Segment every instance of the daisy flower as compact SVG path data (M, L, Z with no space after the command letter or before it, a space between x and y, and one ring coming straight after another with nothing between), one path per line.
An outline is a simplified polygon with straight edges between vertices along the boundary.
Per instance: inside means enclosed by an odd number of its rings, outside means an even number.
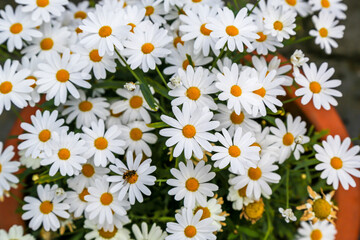
M295 50L293 54L291 56L290 60L294 68L295 67L300 67L302 66L309 61L309 58L307 57L305 57L304 52L303 54L302 50L296 49L298 50Z
M19 134L19 139L24 141L19 144L18 149L21 150L25 150L25 156L27 157L31 156L33 158L39 157L42 152L49 156L52 151L52 142L55 132L67 131L69 127L65 126L61 126L65 123L63 119L57 119L59 111L55 110L50 113L49 111L44 111L42 114L40 110L37 110L35 114L31 116L31 124L25 122L21 123L20 127L28 133Z
M106 54L113 55L115 50L114 47L120 50L123 50L123 45L122 41L129 35L130 26L125 24L123 20L122 15L110 10L100 6L101 5L96 5L95 12L88 13L88 18L82 21L83 25L78 26L83 32L82 38L79 43L82 44L87 48L91 48L98 49L99 56L104 56L105 52Z
M222 207L221 206L224 202L222 198L223 197L221 197L217 199L216 196L215 197L208 200L205 205L203 205L197 204L193 210L195 215L198 211L202 210L202 215L200 219L201 220L209 218L213 220L212 225L216 226L216 231L221 231L222 226L225 226L223 222L225 221L225 217L229 215L224 211L222 211Z
M22 13L20 6L16 7L15 12L10 5L5 5L5 11L3 10L0 11L1 18L0 21L0 34L1 32L0 45L6 41L7 41L7 49L9 52L13 52L15 48L20 50L23 46L23 40L30 41L34 38L38 38L42 36L42 33L34 28L41 24L40 18L34 21L30 20L30 15Z
M178 70L178 75L182 84L182 85L174 88L168 92L170 96L175 97L171 102L172 106L178 106L185 103L185 102L189 104L191 111L205 107L207 107L212 110L218 109L213 99L209 94L212 94L218 92L218 90L215 86L214 82L216 78L214 74L211 74L209 70L199 67L195 69L190 65L186 67L186 71L180 68ZM170 88L173 85L169 84Z
M267 116L267 107L274 113L278 112L276 107L282 107L283 103L276 97L282 94L282 96L287 95L285 91L281 86L283 83L284 79L280 78L275 78L276 73L275 69L269 72L267 68L263 68L262 72L257 72L257 81L262 87L252 92L258 95L261 99L261 104L253 106L253 115L259 114L263 116Z
M214 146L212 150L216 153L210 158L215 162L214 166L222 169L230 164L230 168L229 171L238 174L245 175L245 167L247 166L256 167L256 161L260 160L259 154L260 148L257 146L253 146L255 139L252 133L250 132L243 133L242 128L238 128L235 132L233 139L229 133L226 129L222 129L222 134L216 132L215 135L222 146Z
M69 187L76 190L77 191L81 191L85 188L87 188L94 185L96 179L102 179L103 177L111 171L107 168L101 167L96 167L93 162L92 160L82 165L82 168L80 174L76 176L67 179L67 183Z
M336 235L337 231L334 225L326 221L320 221L313 224L309 222L303 221L300 222L300 227L297 232L298 234L296 238L298 240L310 240L319 239L334 240Z
M164 47L171 42L172 38L167 34L167 30L160 28L158 24L152 24L149 20L140 24L134 29L134 33L130 35L128 39L124 43L125 49L121 52L124 56L128 57L127 62L133 70L140 66L143 71L147 73L150 69L154 70L156 66L161 64L160 58L163 58L172 52Z
M137 224L133 224L132 227L132 231L135 237L135 240L163 240L167 237L167 233L165 231L163 232L161 228L154 223L151 227L150 231L149 232L147 223L143 222L141 224L141 231Z
M147 159L141 163L143 156L142 154L137 154L135 160L133 157L133 152L129 151L126 156L126 165L118 159L115 160L115 165L110 165L109 167L113 172L117 174L109 177L107 179L108 182L112 182L114 183L110 189L110 193L114 193L118 192L118 199L120 200L124 199L129 192L129 200L131 205L135 204L136 199L139 203L143 202L143 198L142 194L149 196L151 195L151 191L149 190L147 186L151 186L155 184L156 177L149 175L156 170L156 166L150 166L151 162L151 159Z
M35 231L40 228L40 225L44 227L45 231L57 231L60 227L60 223L58 217L65 219L69 218L70 216L67 210L71 207L66 203L61 202L66 198L66 194L58 196L54 193L58 188L57 184L52 186L51 188L49 184L46 184L44 188L41 184L37 186L37 192L38 198L27 196L24 199L25 203L22 208L25 212L21 215L23 220L30 220L28 227Z
M192 63L192 67L202 66L207 64L211 62L213 58L211 57L205 57L201 52L195 53L194 49L194 45L192 41L187 41L189 42L184 43L184 45L178 43L176 48L172 48L171 50L171 54L166 57L166 61L171 66L169 66L164 69L164 73L167 75L171 75L177 73L179 68L186 70L190 63L188 58L190 58Z
M286 75L292 68L291 64L281 65L281 60L276 56L272 58L270 62L266 61L266 60L262 55L261 57L253 56L252 58L252 62L255 69L259 72L261 72L265 67L270 72L273 70L277 71L275 77L274 81L277 78L283 78L283 82L282 85L285 86L291 86L293 83L293 79L289 76Z
M134 29L141 23L143 22L145 16L146 10L145 8L138 8L138 6L128 6L125 8L125 12L124 23L130 26L131 26L130 32L134 33Z
M154 129L147 127L146 123L142 121L135 121L129 123L125 126L126 125L120 125L119 128L122 132L121 137L125 142L124 150L125 149L129 152L135 152L136 155L143 153L145 156L152 157L152 151L148 144L155 144L158 138L155 134L148 132L154 130Z
M23 166L27 167L25 168L30 168L34 170L40 168L40 162L42 159L38 157L34 158L33 158L30 156L25 156L25 154L26 150L20 150L18 153L20 157L19 160Z
M291 154L293 153L296 160L300 159L300 154L305 152L304 147L301 145L307 143L311 140L308 136L305 136L307 130L306 127L306 122L302 121L300 116L297 116L294 120L291 114L287 114L286 126L279 118L275 119L276 127L270 127L270 131L275 135L270 137L275 141L275 146L279 148L279 158L278 160L280 164L290 157ZM300 144L295 143L295 139L300 135L303 139L302 143Z
M31 19L32 21L36 21L40 20L46 22L50 22L51 18L51 17L55 16L59 17L65 10L64 6L68 4L68 0L55 0L57 1L49 0L15 0L16 3L24 5L21 9L23 13L31 13Z
M0 200L2 200L4 191L9 191L11 187L18 183L19 181L18 177L17 177L13 174L19 170L20 163L17 161L11 161L11 160L15 155L14 151L14 147L12 145L7 147L6 147L3 152L3 144L4 143L0 142Z
M11 107L11 103L12 103L19 108L23 108L28 105L27 101L31 100L30 94L33 90L32 85L36 82L31 79L24 79L29 76L30 70L26 69L22 69L18 71L17 70L20 62L16 61L11 62L8 58L2 68L0 64L0 114L2 113L4 108L8 111Z
M164 1L162 0L140 0L142 1L138 1L138 4L139 8L145 8L146 12L145 13L145 20L151 20L151 22L152 22L159 25L165 24L166 22L162 15L165 15L164 7L162 2Z
M85 210L89 215L88 220L94 220L98 225L109 224L113 224L114 220L114 214L118 214L122 216L126 215L126 209L130 203L125 200L121 200L121 201L117 199L117 193L114 194L110 192L110 187L105 177L102 179L96 179L94 185L88 188L89 195L87 195L83 198L88 202L88 204Z
M232 208L239 211L243 209L243 207L248 205L249 203L253 203L254 201L255 200L246 196L246 192L247 186L242 187L244 188L239 189L235 189L235 187L236 183L232 184L233 183L232 179L237 176L230 174L229 181L229 186L230 184L229 191L227 196L227 200L232 202Z
M208 56L211 48L217 56L219 54L217 49L215 49L215 39L210 36L212 31L207 28L205 24L209 23L209 18L213 18L216 17L217 9L215 8L211 8L207 5L197 7L191 10L193 11L187 11L187 14L185 16L184 14L180 15L180 20L184 23L180 25L179 30L185 34L180 38L184 41L189 41L195 38L194 47L195 52L202 52L204 56Z
M193 214L191 209L187 208L183 208L179 214L178 212L175 216L177 222L168 222L166 230L170 235L165 238L168 240L191 239L204 239L213 240L217 237L212 233L216 230L216 226L212 225L213 220L211 218L201 219L202 213L202 209L195 214Z
M356 184L351 176L360 177L360 171L356 168L360 168L360 156L356 154L358 154L360 150L359 146L350 147L351 142L350 138L346 138L342 143L339 134L334 137L329 135L326 140L327 141L322 141L323 148L319 145L313 145L316 152L315 158L322 162L315 166L315 170L322 171L322 173L320 177L327 180L327 185L333 185L334 189L338 189L339 182L345 190L349 190L349 185L355 188Z
M312 11L310 4L305 0L275 0L273 4L276 6L282 6L284 9L284 11L294 11L298 13L301 17L306 17L313 12Z
M72 132L68 133L64 130L59 133L54 133L52 146L53 148L52 155L44 157L40 163L43 166L51 165L49 173L50 176L54 176L59 170L62 176L67 176L77 175L82 168L80 165L86 163L86 158L83 157L83 155L87 149L83 140L80 140L80 134Z
M105 53L104 56L100 56L99 53L98 49L90 48L89 49L83 48L78 45L75 45L73 53L74 51L82 56L82 60L87 62L87 64L84 71L88 72L92 71L94 74L95 78L99 80L101 79L105 79L107 74L107 71L113 73L117 70L116 69L115 55L110 56L109 54Z
M318 71L315 64L311 62L310 66L305 63L302 67L304 75L297 69L294 71L294 75L296 83L301 86L295 92L295 96L302 96L301 103L305 106L311 99L316 109L320 109L322 107L327 110L330 110L330 105L337 106L338 104L334 97L342 97L342 94L339 90L332 89L341 85L341 80L333 79L329 80L335 72L333 68L328 69L328 64L323 62Z
M312 189L309 185L307 188L309 195L311 199L308 199L304 205L297 206L297 210L305 210L302 217L301 216L300 221L306 221L311 220L313 225L314 224L319 221L328 221L334 224L334 218L335 220L338 209L331 200L331 199L335 193L334 189L328 194L325 195L321 190L322 195L319 194L312 190Z
M183 151L186 159L191 159L193 152L196 158L202 158L204 154L202 148L207 151L211 152L213 148L209 141L213 142L218 140L215 136L208 132L219 126L219 122L210 120L213 118L213 113L205 108L191 112L189 105L185 103L183 106L182 111L177 107L173 107L172 111L177 119L175 119L165 115L161 115L161 120L170 126L170 128L161 129L159 133L161 136L170 137L165 143L167 147L170 147L176 145L173 151L173 156L178 157Z
M261 125L254 120L252 120L257 118L243 111L241 111L239 115L233 110L228 109L226 105L222 104L217 104L218 108L217 111L220 113L215 114L213 119L220 122L220 125L215 130L219 131L223 129L223 128L227 129L227 130L232 137L238 128L242 128L244 132L257 132L261 131Z
M179 163L179 170L173 168L170 170L171 174L176 178L174 179L168 179L166 183L171 186L173 186L173 188L169 190L168 195L175 195L175 200L178 201L184 199L184 207L194 208L196 203L198 203L203 206L206 205L206 198L215 196L213 192L218 190L218 186L212 183L207 183L217 175L213 172L210 172L211 168L211 165L205 165L205 161L201 161L194 167L193 161L189 160L186 165L182 162Z
M116 90L117 94L126 99L127 100L122 100L114 102L110 107L111 111L115 114L122 113L122 118L124 123L131 122L137 120L142 120L146 123L150 123L151 119L150 114L146 110L152 110L147 103L142 93L139 85L136 85L136 89L134 91L130 91L120 88ZM150 89L153 94L153 90L151 87Z
M5 240L10 240L14 239L21 240L35 240L35 238L30 234L25 234L24 236L24 231L22 226L16 225L14 225L9 229L8 234L5 230L1 229L0 232L0 239Z
M271 137L269 137L270 135L270 127L265 127L264 129L257 132L253 132L254 136L256 140L254 144L252 145L260 147L260 157L262 157L266 155L270 155L273 160L277 159L279 154L278 153L279 148L276 145L275 147L275 143Z
M244 218L249 221L253 224L254 224L260 219L263 217L263 213L265 212L265 206L263 201L261 197L260 200L252 202L247 205L244 205L240 215L240 219L242 219L242 217L246 217Z
M252 106L261 104L261 97L253 92L262 87L260 83L257 82L255 76L252 72L254 69L250 68L246 68L239 72L239 68L236 63L232 64L231 69L224 67L224 74L217 73L217 77L218 81L214 84L221 92L218 96L219 100L223 101L227 101L227 107L230 109L234 109L235 113L239 115L243 108L247 113L252 114Z
M102 228L98 229L98 227L94 222L87 220L85 220L84 228L89 229L91 231L86 234L85 235L85 239L88 240L110 240L108 239L115 240L130 240L130 232L128 229L124 228L120 228L114 227L115 228L111 231L107 231Z
M73 213L75 218L83 217L82 216L87 206L88 205L86 199L85 201L85 196L89 195L88 189L86 188L81 189L83 190L68 191L66 192L66 196L67 196L64 202L68 204L69 204L70 207L68 211L70 212L68 213Z
M340 0L310 0L309 3L311 4L313 12L314 11L327 12L332 14L338 19L346 19L346 16L344 12L348 9L347 5L342 2L344 1Z
M113 126L106 130L105 131L105 127L104 120L100 119L98 120L100 121L91 123L91 129L87 127L82 127L82 131L85 133L82 136L86 143L87 151L83 154L87 158L94 156L94 160L95 166L99 166L106 167L108 161L113 163L115 159L115 154L124 154L123 146L126 145L124 141L119 138L122 133L117 126Z
M207 29L211 30L210 36L216 39L215 49L219 49L223 48L227 43L227 46L230 51L234 51L236 47L236 49L241 52L245 51L244 50L244 45L250 49L254 49L250 42L258 38L258 36L255 31L256 31L256 26L253 22L253 18L246 15L248 12L247 8L242 8L235 17L234 14L229 8L225 7L223 8L218 8L218 15L215 17L209 17L210 23L206 25Z
M69 39L71 33L67 27L63 27L59 24L54 24L49 23L40 25L40 30L43 36L38 38L34 38L21 52L23 54L27 57L31 58L35 55L44 60L46 56L49 56L55 53L62 53L67 50Z
M295 26L296 28L295 20L297 14L293 11L285 11L283 7L278 7L280 8L274 8L265 16L264 25L265 31L264 29L264 34L270 34L275 37L276 37L278 41L282 42L284 38L285 39L289 39L290 35L294 35L296 34L294 30Z
M82 1L76 5L70 1L67 6L68 10L68 11L65 12L69 15L70 15L71 22L77 22L87 18L88 17L87 14L93 9L89 8L89 2L87 1Z
M344 25L338 25L339 21L335 19L335 16L330 13L321 11L318 16L314 15L312 19L316 29L314 30L310 30L309 33L311 36L315 37L315 43L319 45L321 49L325 49L326 54L331 54L331 48L337 48L338 46L337 42L333 39L339 39L343 38L345 27Z
M68 92L75 98L80 98L80 94L76 86L86 88L90 88L91 84L85 80L91 79L90 73L83 71L86 65L86 61L81 61L81 56L77 54L71 54L69 50L60 55L61 54L55 54L46 57L46 63L39 63L39 70L34 73L36 78L38 79L36 83L39 86L38 91L40 93L46 93L46 100L54 99L54 105L59 107L60 103L65 104Z
M240 190L246 186L246 196L252 199L259 200L262 194L265 197L269 198L272 193L272 189L270 188L269 183L278 183L282 177L276 173L274 173L278 168L271 159L267 156L260 158L260 161L256 162L256 167L246 167L246 173L242 175L239 175L229 180L229 183L233 185L236 190Z
M34 89L33 90L30 94L31 98L32 99L28 101L30 106L33 107L40 101L40 95L37 91L38 87L36 84L37 79L34 75L34 72L38 70L38 64L42 61L35 56L29 59L29 58L25 56L21 59L21 63L18 68L21 69L25 69L30 70L29 76L26 77L26 79L34 80L36 82L30 86Z
M81 126L90 127L91 122L97 122L99 118L105 120L110 114L108 109L110 105L105 98L96 98L86 97L85 92L79 90L80 96L79 100L72 97L64 104L67 107L62 111L62 115L67 116L66 121L67 125L76 119L76 128L81 129Z
M269 34L264 34L264 29L263 24L257 24L257 32L258 38L257 38L253 41L251 43L254 49L247 49L248 52L251 52L255 50L258 54L267 55L269 51L271 52L275 52L277 47L283 47L284 45L280 42L277 39L277 38Z

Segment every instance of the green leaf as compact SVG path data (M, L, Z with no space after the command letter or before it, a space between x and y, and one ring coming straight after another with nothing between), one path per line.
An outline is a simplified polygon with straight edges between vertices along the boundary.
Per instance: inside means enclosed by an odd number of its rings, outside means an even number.
M99 82L94 84L92 88L115 88L113 89L123 88L123 87L125 83L124 81L102 81L104 82Z
M159 93L159 94L168 99L170 100L174 99L172 97L168 95L168 89L166 88L158 82L150 78L145 78L146 81L154 88L155 92Z
M237 226L238 231L245 234L246 235L250 237L257 238L259 239L260 236L259 233L254 230L251 229L247 227L241 226Z
M168 125L166 123L162 122L156 122L148 124L147 125L146 123L147 127L152 128L161 128L168 127Z
M49 175L48 171L46 171L39 175L39 179L35 180L36 185L37 184L41 184L53 182L57 181L65 177L63 176L59 173L58 173L53 176L49 176Z

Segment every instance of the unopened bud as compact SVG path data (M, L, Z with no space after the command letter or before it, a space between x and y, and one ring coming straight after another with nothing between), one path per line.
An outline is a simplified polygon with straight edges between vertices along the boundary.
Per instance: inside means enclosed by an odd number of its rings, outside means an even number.
M129 91L134 91L136 89L136 85L132 82L129 82L125 84L124 87L126 89Z
M298 144L302 144L303 140L303 136L301 135L297 136L295 139L295 143Z

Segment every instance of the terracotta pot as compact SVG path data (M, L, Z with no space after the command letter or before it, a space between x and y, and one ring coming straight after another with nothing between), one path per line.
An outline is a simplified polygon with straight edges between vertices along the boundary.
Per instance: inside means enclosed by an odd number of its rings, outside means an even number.
M356 178L355 179L357 186L356 188L351 188L346 192L341 186L336 192L335 198L339 207L338 218L336 222L336 227L338 232L336 236L336 240L358 240L360 233L360 206L359 202L360 198L360 179ZM302 105L299 98L294 102L308 120L314 125L316 130L328 129L330 135L339 135L343 139L349 136L349 135L342 121L335 108L332 108L328 111L324 109L318 110L313 106L312 102L306 105ZM0 220L0 229L8 229L14 224L24 225L20 215L15 213L18 206L18 204L16 200L10 197L0 204L0 211L1 215ZM29 122L30 120L30 116L34 114L37 108L27 107L21 111L20 115L24 121ZM21 121L17 119L9 135L20 135L23 131L20 127ZM22 199L21 186L17 189L13 189L10 191L21 199ZM16 152L16 148L18 141L17 139L11 139L6 142L5 146L14 145ZM291 90L286 89L289 98L295 98L295 87L291 87ZM284 56L279 56L282 62L286 62L287 60ZM249 55L244 58L247 60L251 60L251 56ZM271 60L272 56L269 56L267 60ZM19 159L17 154L15 159Z

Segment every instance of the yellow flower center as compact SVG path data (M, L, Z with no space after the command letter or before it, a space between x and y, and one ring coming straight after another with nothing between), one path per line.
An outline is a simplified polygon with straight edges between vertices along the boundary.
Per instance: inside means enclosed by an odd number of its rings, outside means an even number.
M101 195L100 200L101 204L106 205L104 206L110 205L113 201L113 195L107 192L105 193L104 193Z
M330 7L330 3L329 0L321 0L321 6L324 8L329 8Z
M238 190L238 195L241 197L246 197L246 193L247 185L244 186L244 187Z
M186 181L185 186L187 190L193 192L197 191L199 187L199 183L198 180L192 177L190 178Z
M138 178L138 174L135 172L137 171L131 170L128 171L123 174L123 179L125 179L128 183L133 184L137 182Z
M36 3L38 7L45 7L49 5L49 0L36 0Z
M85 19L87 17L87 13L83 11L79 11L75 13L74 16L75 19Z
M233 145L229 147L228 151L229 155L235 158L241 155L241 151L239 147L234 145Z
M138 96L134 96L129 100L129 104L131 108L136 109L141 107L143 103L143 101L142 97Z
M113 239L114 237L117 233L118 230L115 226L113 231L106 231L102 228L99 230L98 231L99 235L103 238L108 239Z
M318 199L316 200L315 200L312 207L315 214L315 217L320 218L318 219L323 220L327 218L331 213L331 206L326 200L322 199Z
M133 128L132 130L131 128L130 134L129 132L130 138L134 141L138 141L142 139L143 132L138 128Z
M42 130L39 134L38 137L41 142L47 142L51 137L51 132L47 129Z
M110 115L113 117L117 118L121 116L122 114L122 112L117 113L115 114L111 109L110 111Z
M40 43L40 45L41 49L45 51L50 50L51 50L54 44L54 41L50 38L44 38Z
M233 25L230 25L226 27L226 32L228 35L233 37L238 35L239 33L239 32L238 28Z
M131 26L130 32L134 33L134 29L136 26L136 25L132 23L128 23L129 26Z
M237 85L234 85L232 86L230 91L233 96L237 97L241 96L242 92L241 88Z
M320 36L323 38L327 37L328 35L328 30L325 28L321 28L319 31Z
M103 150L107 148L108 147L108 143L107 139L104 138L104 137L100 137L96 139L95 138L94 145L98 150Z
M82 167L82 173L85 177L89 178L93 176L95 174L95 170L93 166L90 164L84 164Z
M60 160L67 160L69 159L71 154L70 155L70 151L66 148L61 148L58 152L58 156Z
M263 99L266 94L266 91L264 87L261 88L254 91L253 92L253 93L258 95L262 97Z
M266 35L262 32L258 32L257 33L260 37L257 39L255 40L259 42L263 42L267 39L267 35Z
M190 225L189 225L184 229L184 233L186 237L191 238L195 236L197 232L196 228L194 226Z
M88 202L83 198L88 195L89 195L88 189L86 188L84 188L82 192L78 195L79 199L83 202Z
M75 30L76 33L79 34L83 32L78 26Z
M212 30L210 30L205 27L206 23L205 23L201 25L200 30L200 31L203 35L208 36L211 34Z
M146 6L145 9L146 9L145 16L149 16L153 14L155 9L154 8L153 6Z
M99 54L98 50L96 49L92 50L89 54L89 57L91 61L95 62L99 62L103 59L102 58Z
M11 92L13 87L12 83L8 81L5 81L1 83L0 86L0 92L3 94L7 94Z
M142 45L141 50L144 54L150 54L154 49L154 45L151 43L146 43Z
M259 154L260 152L261 154L261 149L262 149L259 143L255 142L252 144L251 145L251 146L255 146L260 148Z
M37 80L37 78L33 76L29 76L25 79L32 80L34 80L36 82ZM36 87L36 83L33 84L32 83L31 87L34 88Z
M322 238L322 232L318 229L314 229L311 233L310 237L311 239L312 240L321 240Z
M234 112L236 111L233 111L230 116L230 119L233 124L241 124L244 120L245 117L243 112L242 111L239 115Z
M0 163L0 174L2 170L2 165Z
M279 21L275 21L273 25L274 29L280 31L283 29L283 23Z
M185 59L182 64L183 69L186 70L188 65L190 64L189 60L187 59ZM192 65L194 68L194 63Z
M173 44L176 49L178 43L181 43L179 44L184 45L184 40L183 42L180 36L178 36L174 38L173 43Z
M262 172L260 168L258 167L256 168L252 168L252 167L248 169L248 175L250 179L255 181L259 179L262 176Z
M200 206L196 208L194 212L195 215L199 210L203 210L202 216L201 216L200 220L202 220L210 217L211 216L211 212L210 211L207 207L202 207Z
M40 207L40 212L43 214L48 214L52 212L53 208L53 204L49 201L45 201L41 203L39 209Z
M59 82L64 83L68 81L70 77L70 75L68 71L64 69L60 69L56 74L56 78Z
M343 164L343 162L340 158L336 157L335 157L331 158L331 159L330 163L333 168L337 170L342 168Z
M197 3L201 2L203 0L192 0L192 2Z
M14 34L19 34L21 31L22 33L23 27L21 23L13 23L15 24L11 25L10 30L11 33Z
M311 92L315 93L319 93L321 90L321 86L318 82L314 81L310 83L309 87Z
M87 112L91 110L93 108L93 104L89 101L84 101L80 102L78 106L79 110L83 112Z
M102 26L99 30L98 34L99 34L100 37L104 38L109 37L112 33L112 28L109 26Z
M199 88L197 87L191 87L189 88L188 88L186 92L186 96L190 99L195 101L196 100L201 96L201 93Z
M294 137L292 133L288 132L283 136L283 144L286 146L290 146L292 145L294 141Z
M194 126L189 124L187 125L185 125L182 130L183 136L185 136L187 138L193 138L196 134L196 130Z
M264 205L261 199L260 201L256 201L252 203L251 203L244 207L244 210L247 217L253 220L256 220L262 217L264 210Z
M297 0L285 0L287 1L285 2L291 6L295 6L297 4Z

